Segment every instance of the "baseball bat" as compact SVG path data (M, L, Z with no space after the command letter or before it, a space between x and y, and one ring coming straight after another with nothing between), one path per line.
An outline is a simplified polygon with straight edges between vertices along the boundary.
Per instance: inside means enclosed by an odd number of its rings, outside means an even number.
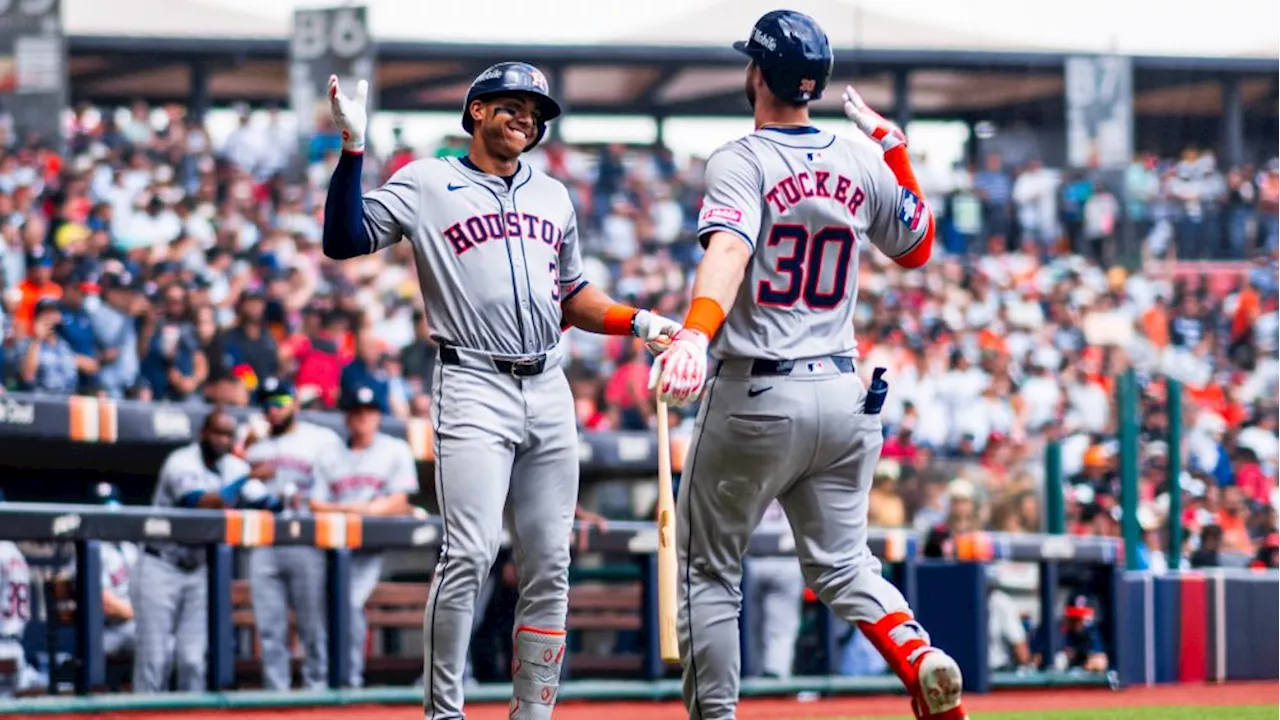
M680 661L677 631L677 567L674 495L671 462L671 450L667 404L661 400L657 401L658 429L658 463L659 467L657 512L658 552L657 564L659 637L661 658L664 662L674 664Z

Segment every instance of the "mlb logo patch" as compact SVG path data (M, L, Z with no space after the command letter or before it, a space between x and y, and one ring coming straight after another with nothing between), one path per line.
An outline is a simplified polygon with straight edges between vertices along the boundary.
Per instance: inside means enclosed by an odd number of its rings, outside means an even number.
M702 222L708 222L717 220L730 223L736 223L741 222L743 215L742 211L733 208L725 207L709 207L703 210L701 218Z
M908 189L903 187L898 212L899 220L910 230L914 232L918 230L924 211L924 202Z
M807 158L809 162L822 162L824 155L820 152L807 152Z

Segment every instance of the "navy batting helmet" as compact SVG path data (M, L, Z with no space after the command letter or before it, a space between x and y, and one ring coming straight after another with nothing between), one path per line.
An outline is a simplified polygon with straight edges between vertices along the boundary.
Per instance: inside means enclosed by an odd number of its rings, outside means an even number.
M828 82L834 64L834 56L827 36L815 20L801 13L787 10L776 10L763 15L754 26L749 40L735 42L733 48L749 56L761 71L767 86L776 97L786 102L805 103L820 98Z
M474 124L469 108L473 101L503 94L524 93L533 96L538 108L537 136L524 150L529 150L536 146L544 136L547 122L561 115L561 106L551 97L546 77L536 66L521 62L502 62L492 66L480 74L469 88L463 107L462 127L469 134L473 134Z

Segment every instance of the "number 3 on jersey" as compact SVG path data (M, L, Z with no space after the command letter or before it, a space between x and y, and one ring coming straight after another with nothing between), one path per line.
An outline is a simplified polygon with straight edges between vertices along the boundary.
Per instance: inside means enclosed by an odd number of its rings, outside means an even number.
M766 251L775 253L775 271L784 275L784 284L776 285L770 280L760 280L757 286L756 301L761 306L793 307L801 298L809 308L815 310L830 310L836 308L846 296L850 263L856 242L851 229L843 226L827 226L811 235L805 226L792 224L777 224L772 227L766 242ZM835 270L824 277L824 258L830 245L836 246Z

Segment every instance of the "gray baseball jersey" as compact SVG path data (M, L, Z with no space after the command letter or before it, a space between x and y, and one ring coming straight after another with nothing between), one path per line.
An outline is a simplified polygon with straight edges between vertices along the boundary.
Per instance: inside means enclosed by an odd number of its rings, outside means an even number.
M26 627L32 616L32 592L30 567L15 543L0 539L0 659L16 661L15 673L0 672L0 698L7 698L15 691L23 688L30 670L26 662L22 641Z
M686 705L693 720L729 720L736 715L740 662L738 611L743 557L749 538L776 497L790 524L804 580L835 613L849 623L873 623L909 609L901 593L880 575L880 564L866 546L868 488L882 444L880 410L884 388L870 394L854 370L855 341L853 325L859 244L864 238L894 258L910 252L923 238L929 222L922 200L900 187L876 146L810 128L765 128L719 149L708 162L706 196L699 223L700 237L724 230L741 238L753 251L740 291L711 347L716 359L700 408L677 503L677 549L682 575L678 623ZM918 624L908 620L895 630L897 639L928 638ZM764 650L764 666L783 674L789 656Z
M419 489L416 464L409 443L379 432L369 447L358 450L343 445L336 457L319 465L313 499L328 502L367 502L396 493L416 494ZM356 552L352 558L350 598L351 608L349 656L350 660L348 685L361 688L363 681L367 627L364 608L380 577L383 559L380 552Z
M515 356L546 352L557 345L561 336L559 300L580 285L582 276L575 211L565 186L523 162L510 182L474 169L459 158L417 160L402 168L384 185L365 195L365 228L379 250L406 238L413 244L424 302L434 336L450 344L501 355Z
M419 489L416 463L409 445L406 441L378 432L369 447L358 450L343 445L335 450L333 457L316 468L316 482L311 496L314 500L327 502L367 502L396 493L415 494Z
M246 476L249 471L249 465L234 455L225 455L217 462L216 469L211 469L205 465L200 445L196 442L174 450L163 463L152 499L152 505L160 508L183 507L183 499L195 493L219 492L224 486ZM180 545L175 543L149 543L149 547L158 552L166 560L175 565L198 565L204 563L204 548Z
M312 423L298 421L291 430L281 435L262 438L248 448L244 456L252 466L266 461L272 464L275 471L273 476L265 482L268 493L278 498L283 496L290 487L296 488L298 496L305 501L310 499L315 487L317 458L336 457L344 445L342 438L332 430Z
M264 687L271 690L288 690L291 686L288 610L293 608L304 651L302 681L305 689L318 690L328 687L326 607L324 594L325 566L323 551L312 547L282 546L253 548L249 557L249 573L252 604L261 647ZM345 447L341 437L331 429L299 420L292 429L282 435L263 438L249 447L245 454L252 465L267 461L276 471L266 483L268 493L278 498L286 497L292 487L303 504L296 512L310 513L306 503L314 494L320 464L336 462Z
M697 228L701 238L721 229L739 236L753 251L738 295L711 347L713 356L782 359L851 354L856 350L853 322L857 291L859 243L866 239L892 258L908 254L923 238L929 224L923 201L899 185L877 145L863 138L845 138L810 128L765 128L719 148L708 160L705 177L707 189Z
M406 238L413 246L426 310L441 351L435 367L435 492L442 518L443 541L424 622L424 700L426 720L452 720L463 717L463 681L477 597L500 548L505 518L518 559L521 597L517 610L511 717L520 720L549 719L556 697L564 644L570 540L578 486L577 435L572 397L561 366L561 302L584 286L574 208L565 186L523 163L509 180L486 174L461 158L418 160L401 169L386 184L363 197L364 226L377 250ZM504 363L514 357L532 362L538 370L516 374Z

